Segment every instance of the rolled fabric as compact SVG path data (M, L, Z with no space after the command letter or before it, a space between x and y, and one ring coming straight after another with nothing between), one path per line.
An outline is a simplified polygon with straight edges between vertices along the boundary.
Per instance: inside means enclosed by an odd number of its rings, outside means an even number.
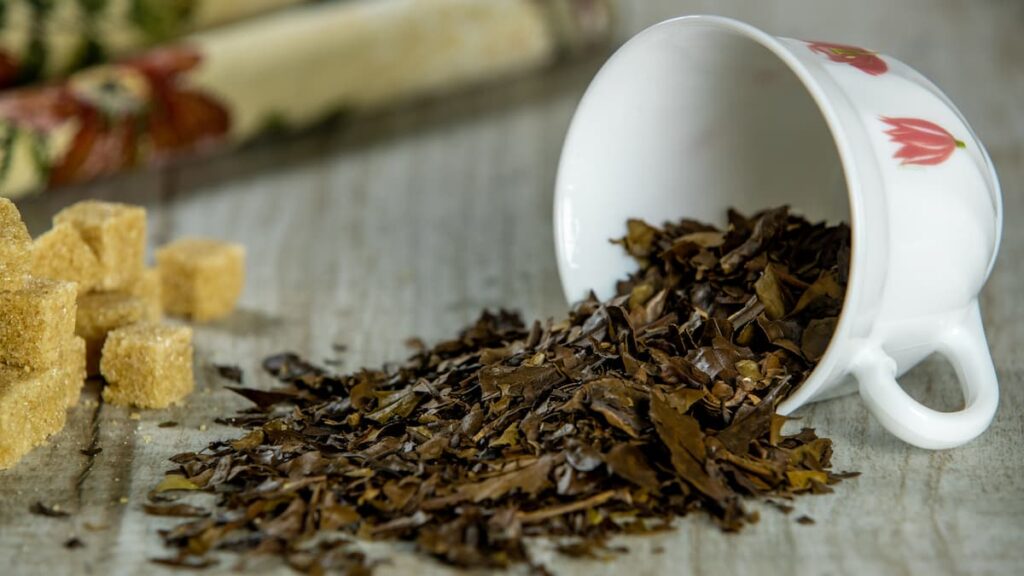
M196 31L310 0L0 0L0 89L35 81L62 77L75 70L112 59Z
M90 67L55 85L0 93L0 195L13 197L38 188L84 181L128 168L157 162L181 153L244 142L271 128L302 128L340 111L366 110L538 68L610 38L611 8L607 0L360 0L309 5L187 37L182 41L115 64Z

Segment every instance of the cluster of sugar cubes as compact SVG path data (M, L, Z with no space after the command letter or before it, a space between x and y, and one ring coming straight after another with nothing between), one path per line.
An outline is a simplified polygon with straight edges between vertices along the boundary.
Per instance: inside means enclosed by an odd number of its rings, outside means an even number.
M237 245L197 238L178 240L157 252L158 267L145 267L146 215L144 208L124 204L87 200L65 208L54 217L52 228L32 241L13 202L0 198L0 469L9 466L64 425L65 407L76 404L86 375L102 375L107 382L102 395L110 403L150 408L163 408L186 397L193 388L191 328L162 324L164 311L201 322L223 318L233 310L244 283L244 249Z
M88 266L55 265L52 269L82 271L75 280L94 279L79 296L76 331L86 342L89 374L102 374L106 382L104 398L112 403L149 408L161 408L181 399L193 390L191 332L187 327L174 328L160 325L164 312L198 321L221 319L234 309L244 281L244 249L240 246L212 240L185 237L157 251L157 268L145 267L146 214L142 207L88 200L70 206L54 216L53 234L62 228L71 228L76 234L60 232L67 237L59 250L43 248L45 234L36 240L36 247L47 254L36 259L39 268L47 267L43 262L58 259L71 260L70 254L82 252L74 244L84 244L94 256L98 274L83 272ZM154 373L176 378L153 377ZM181 246L191 247L183 254ZM84 254L77 261L87 261Z
M85 377L85 344L75 333L77 285L73 282L41 278L30 276L31 239L15 205L7 199L0 198L0 469L8 468L29 451L63 428L66 420L66 409L77 402Z
M76 282L79 286L75 332L86 341L88 373L98 375L102 349L108 334L115 329L145 320L159 321L161 314L158 309L155 316L150 316L151 305L141 297L137 285L143 277L146 241L146 213L144 208L117 203L87 200L68 206L55 215L52 229L33 242L32 273L38 276ZM151 296L159 304L159 293Z

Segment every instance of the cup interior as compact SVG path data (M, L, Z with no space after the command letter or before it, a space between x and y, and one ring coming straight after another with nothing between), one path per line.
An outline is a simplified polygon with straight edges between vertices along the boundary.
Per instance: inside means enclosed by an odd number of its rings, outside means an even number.
M584 297L592 288L601 299L614 294L614 282L635 269L635 264L609 239L624 236L626 218L642 218L655 223L686 217L725 225L727 208L733 207L747 214L784 204L811 220L849 221L849 198L839 154L828 126L818 106L795 73L776 54L748 33L712 21L684 18L653 26L624 45L599 72L579 105L564 146L557 184L555 213L556 241L563 290L570 303Z

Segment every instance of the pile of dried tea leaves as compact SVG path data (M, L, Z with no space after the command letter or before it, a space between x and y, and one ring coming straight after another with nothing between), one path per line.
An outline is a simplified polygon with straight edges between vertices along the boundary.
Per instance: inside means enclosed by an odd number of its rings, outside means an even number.
M701 510L730 532L758 519L743 506L745 497L787 499L797 494L825 492L844 475L830 472L831 442L808 429L786 436L774 407L802 382L826 348L842 304L849 258L849 228L812 224L779 207L748 218L730 211L727 232L688 219L659 228L631 220L622 246L640 263L640 270L617 285L617 296L603 303L592 296L577 305L564 320L526 325L512 312L485 313L456 338L419 351L399 367L337 375L288 353L265 359L264 368L287 386L273 391L233 388L256 407L226 421L249 430L244 436L172 458L178 467L150 497L157 500L172 499L176 489L198 489L218 494L213 513L180 503L154 503L146 508L155 514L197 517L162 534L178 554L162 563L206 566L208 551L223 550L281 554L296 569L365 571L373 568L351 544L354 538L413 540L419 550L457 566L496 567L530 561L523 539L534 536L570 536L562 552L588 555L611 535L665 529L674 517Z

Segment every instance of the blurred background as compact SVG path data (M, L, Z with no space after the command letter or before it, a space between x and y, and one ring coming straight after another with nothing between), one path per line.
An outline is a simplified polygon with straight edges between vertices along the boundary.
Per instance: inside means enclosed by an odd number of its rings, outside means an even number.
M766 514L762 528L740 536L702 533L700 525L685 524L662 556L645 555L649 574L688 563L695 572L820 573L824 565L849 573L1008 573L1021 563L1021 458L1005 456L1020 443L1023 367L1018 359L1024 316L1020 262L1024 256L1024 140L1024 2L1017 0L718 0L0 0L0 195L15 197L32 233L44 231L55 211L86 196L139 204L149 209L150 246L192 233L243 243L248 248L249 278L238 314L196 331L197 365L236 364L256 375L261 357L288 348L317 359L334 356L333 344L345 344L347 368L401 359L406 337L446 338L488 306L520 309L528 319L565 311L556 270L551 221L554 179L563 138L581 94L611 50L650 24L682 14L707 13L735 17L777 35L863 46L905 61L935 82L959 107L987 147L1002 181L1006 224L1000 258L982 297L987 333L1003 386L1003 403L992 429L969 449L943 454L909 450L872 422L855 396L820 404L803 413L804 421L837 440L836 466L865 472L842 497L816 500L810 512L820 523L814 528L796 528ZM144 559L160 552L137 510L111 521L128 527L81 551L36 560L29 531L0 545L21 566L60 568L62 555L81 554L102 574L116 560L123 574L150 570ZM959 398L952 373L930 362L907 377L907 386L936 405L955 405ZM125 471L110 470L110 478L162 469L167 453L124 443ZM176 417L202 423L227 412L231 395L214 393ZM114 484L97 481L92 490L115 501ZM209 439L191 431L178 449ZM591 570L620 574L624 560ZM212 376L204 371L199 386L212 388Z
M1024 3L1014 0L865 0L860 2L616 0L257 0L106 0L102 2L7 0L0 17L0 194L19 198L32 231L44 230L52 212L82 196L94 196L144 204L152 210L152 242L190 232L245 242L252 254L252 282L243 302L253 309L302 319L304 332L311 308L330 324L313 332L329 332L351 315L386 323L401 313L403 329L428 336L443 336L485 306L515 306L536 317L561 311L550 223L552 187L562 139L578 99L600 65L615 47L648 25L681 14L710 13L736 17L777 35L861 45L907 61L945 90L985 142L1002 176L1008 223L1019 210L1021 141L1024 125ZM393 335L366 346L370 361L396 352ZM1021 241L1006 241L1001 261L1019 261ZM422 307L451 310L443 316ZM357 339L376 337L364 330Z

